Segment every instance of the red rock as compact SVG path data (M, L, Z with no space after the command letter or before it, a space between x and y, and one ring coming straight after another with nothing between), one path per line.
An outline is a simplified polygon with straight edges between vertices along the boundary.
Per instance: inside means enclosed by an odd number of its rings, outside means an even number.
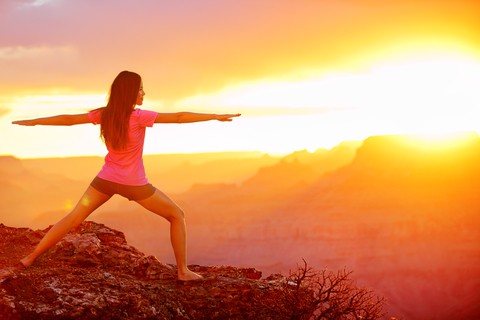
M237 268L229 266L190 266L192 270L204 275L205 280L197 282L177 282L175 266L166 265L154 257L145 255L127 243L123 233L93 222L84 222L76 232L71 232L54 247L42 256L30 267L19 270L14 269L19 259L31 251L48 229L39 231L23 228L11 228L0 224L0 319L7 319L190 319L268 319L273 317L261 301L261 296L274 294L278 290L271 280L264 280L260 271L250 268Z

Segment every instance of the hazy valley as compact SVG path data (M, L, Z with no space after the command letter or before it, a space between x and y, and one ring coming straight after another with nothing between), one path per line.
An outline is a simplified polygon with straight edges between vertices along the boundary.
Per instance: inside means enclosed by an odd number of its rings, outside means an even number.
M283 157L275 157L258 153L240 153L145 156L145 162L150 181L169 195L186 210L189 233L189 255L191 264L245 266L259 268L266 275L277 272L285 273L303 258L316 268L340 269L344 267L354 271L354 278L387 298L390 313L406 319L470 319L480 314L480 137L471 135L448 147L420 144L407 137L395 136L371 137L360 143L344 143L330 150L320 149L313 153L302 151ZM11 157L0 157L0 202L1 222L10 226L44 228L66 214L101 167L103 159L96 157L53 159L18 159ZM167 223L124 199L115 197L89 218L123 231L131 245L166 262L173 262Z

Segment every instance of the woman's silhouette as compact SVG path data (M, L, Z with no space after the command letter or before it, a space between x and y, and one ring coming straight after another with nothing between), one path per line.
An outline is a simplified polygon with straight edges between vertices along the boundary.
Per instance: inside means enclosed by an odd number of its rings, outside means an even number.
M146 127L151 127L155 123L186 123L213 120L230 121L241 114L211 114L184 112L172 113L159 113L151 111L136 109L136 105L142 105L145 94L141 78L138 74L128 71L123 71L116 77L111 86L108 102L106 106L83 114L63 115L35 119L14 121L13 124L29 126L42 125L59 125L68 126L89 123L100 124L101 135L108 150L104 165L101 170L91 183L72 211L52 227L36 247L33 252L21 260L23 266L28 267L44 252L61 240L70 230L78 226L95 210L116 194L137 202L142 206L152 212L167 219L170 223L170 235L178 269L178 280L197 280L203 277L188 269L187 264L186 239L186 227L184 213L180 207L166 195L147 182L142 156Z

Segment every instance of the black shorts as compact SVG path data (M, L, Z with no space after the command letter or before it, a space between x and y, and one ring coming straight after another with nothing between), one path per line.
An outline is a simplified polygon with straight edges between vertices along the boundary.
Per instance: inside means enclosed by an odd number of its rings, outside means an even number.
M146 199L154 194L156 189L153 185L149 184L140 186L133 186L121 184L105 180L98 177L95 177L90 185L98 191L107 195L112 196L118 194L132 201L137 201Z

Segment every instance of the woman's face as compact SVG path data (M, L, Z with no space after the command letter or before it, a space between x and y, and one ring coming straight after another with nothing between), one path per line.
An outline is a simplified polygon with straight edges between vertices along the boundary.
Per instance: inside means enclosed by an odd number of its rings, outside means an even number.
M143 89L143 83L141 83L140 86L138 94L137 93L136 105L140 105L139 106L143 104L143 98L145 94L145 93Z

